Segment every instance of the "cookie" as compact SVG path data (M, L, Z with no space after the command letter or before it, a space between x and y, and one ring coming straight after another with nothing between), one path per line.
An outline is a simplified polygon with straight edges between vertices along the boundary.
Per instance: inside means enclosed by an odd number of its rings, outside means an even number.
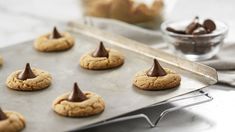
M4 65L3 64L3 59L1 55L0 56L0 66Z
M23 91L32 91L37 90L44 89L50 86L51 82L52 82L52 78L50 74L50 73L47 72L43 70L35 68L30 69L30 65L31 64L27 63L25 69L23 70L18 70L14 72L9 75L6 81L6 85L11 89Z
M174 88L180 85L181 79L180 75L171 70L167 68L162 68L161 66L156 59L154 59L154 63L152 67L148 70L144 70L137 73L134 78L133 80L133 84L138 88L145 90L160 90Z
M11 111L7 111L3 112L0 107L0 132L18 132L24 129L26 124L25 121L24 117L19 113Z
M35 40L34 45L35 49L39 50L37 51L48 52L63 51L72 48L75 42L75 41L73 37L70 33L67 32L59 33L56 28L55 26L54 29L52 33L48 33L44 35L41 36Z
M80 59L80 66L86 69L96 70L107 69L108 69L120 66L124 63L124 56L119 51L112 49L105 49L105 48L102 42L100 42L100 44L98 48L95 51L84 54Z
M70 117L85 117L95 115L100 113L104 111L105 107L105 105L104 101L101 96L100 96L95 93L87 91L83 93L78 87L77 83L75 83L74 86L73 91L71 92L66 93L60 96L55 99L52 105L52 109L57 113L60 115Z

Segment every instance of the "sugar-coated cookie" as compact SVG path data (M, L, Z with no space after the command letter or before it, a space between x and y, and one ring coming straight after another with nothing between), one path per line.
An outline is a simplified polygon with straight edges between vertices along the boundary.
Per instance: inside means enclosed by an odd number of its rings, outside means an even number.
M105 49L105 48L102 42L100 42L100 44L98 48L95 51L84 54L80 59L80 66L87 69L95 70L108 69L120 66L124 63L124 56L119 51L112 49Z
M60 115L64 116L73 117L85 117L95 115L100 113L104 111L105 107L105 105L104 101L101 96L100 96L95 93L87 91L83 93L79 88L76 82L74 85L73 91L71 92L66 93L56 98L52 105L52 109L57 113Z
M30 91L44 89L50 86L51 82L52 82L52 78L50 74L50 73L47 72L43 70L35 68L30 69L30 65L31 64L27 63L25 69L23 70L18 70L10 74L7 79L6 84L10 89L18 90L23 91Z
M161 66L156 59L154 59L154 63L152 67L148 70L141 71L136 74L133 80L133 84L137 87L144 90L160 90L174 88L180 85L181 79L180 75L171 70L167 68L162 68Z
M37 49L39 51L45 52L62 51L72 48L75 42L75 40L71 34L67 32L59 33L56 28L55 26L54 29L52 33L48 33L44 35L41 36L35 40L34 45L35 49Z

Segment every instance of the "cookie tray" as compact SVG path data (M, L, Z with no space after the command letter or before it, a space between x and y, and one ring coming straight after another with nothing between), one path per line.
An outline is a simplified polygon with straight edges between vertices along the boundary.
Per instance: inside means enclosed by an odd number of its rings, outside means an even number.
M25 116L27 123L26 129L23 132L40 131L65 131L72 130L110 119L160 102L197 90L204 88L217 82L217 74L215 70L207 66L181 59L163 52L159 50L150 48L142 44L115 34L107 33L94 28L78 24L70 24L69 31L76 37L76 44L71 50L55 53L44 53L35 51L32 45L33 41L24 42L24 43L0 49L0 52L4 59L4 64L0 69L0 106L4 109L17 111L21 113ZM102 114L85 118L70 118L57 115L51 108L52 101L58 96L66 92L71 90L74 82L77 82L82 90L87 90L95 92L102 96L106 102L106 106L105 110ZM135 73L151 66L153 57L157 58L163 66L170 68L176 71L181 75L182 79L181 85L175 89L160 91L145 91L135 88L132 84L132 80ZM25 92L10 90L5 85L5 80L10 73L18 69L22 69L27 62L30 62L32 67L37 67L50 72L53 77L53 83L48 89L32 92ZM104 41L106 47L111 47L117 49L123 53L125 57L125 63L121 67L108 70L101 70L95 71L83 69L79 66L79 59L83 53L92 50L96 47L100 40Z

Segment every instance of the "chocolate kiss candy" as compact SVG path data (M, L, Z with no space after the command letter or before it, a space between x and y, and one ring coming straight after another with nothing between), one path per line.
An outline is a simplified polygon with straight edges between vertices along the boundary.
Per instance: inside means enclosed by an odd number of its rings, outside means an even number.
M164 70L156 59L154 59L154 63L151 68L147 71L147 75L151 77L165 76L167 74L165 70Z
M30 78L35 78L36 76L31 69L30 65L31 64L27 63L25 68L24 71L23 71L18 75L18 79L23 80L32 79Z
M56 27L54 27L51 37L51 39L57 39L62 37L62 36L58 31Z
M187 26L185 31L187 35L188 34L192 34L192 32L200 26L199 21L199 17L195 17L193 21L194 22L192 22Z
M2 111L1 106L0 109L0 121L7 119L7 118L6 114Z
M108 58L109 53L108 52L105 48L102 41L101 41L98 48L92 53L92 56L95 57L107 57Z
M72 93L71 92L68 98L69 101L74 102L81 102L87 99L87 98L84 93L80 90L77 84L78 83L74 83L74 85Z
M208 33L209 33L213 32L216 28L216 24L214 23L215 22L210 19L206 19L203 23L203 27L205 28Z
M167 31L179 34L186 34L185 31L181 30L177 30L171 27L167 27L166 29Z
M208 32L202 27L198 27L198 28L194 30L192 34L195 35L199 35L206 34Z

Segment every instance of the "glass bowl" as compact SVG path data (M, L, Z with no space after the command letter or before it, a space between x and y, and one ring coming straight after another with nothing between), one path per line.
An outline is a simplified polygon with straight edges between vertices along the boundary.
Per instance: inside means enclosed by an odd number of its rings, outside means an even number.
M169 47L172 51L178 55L190 60L195 61L206 60L211 58L216 55L219 51L223 43L224 39L227 35L228 31L228 27L225 23L218 21L214 21L216 25L216 30L209 34L197 35L179 34L171 32L165 29L168 27L171 27L179 29L185 29L186 26L190 23L191 23L191 20L185 20L183 21L167 21L163 23L162 22L161 28L164 38L165 41L167 42Z

